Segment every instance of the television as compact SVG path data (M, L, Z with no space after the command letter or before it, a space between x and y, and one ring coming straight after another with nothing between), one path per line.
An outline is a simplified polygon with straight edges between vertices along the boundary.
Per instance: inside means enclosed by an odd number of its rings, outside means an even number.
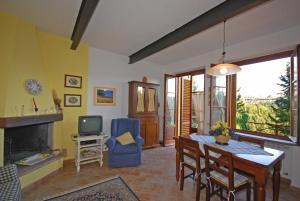
M102 128L103 120L102 116L98 115L99 116L92 115L94 116L89 115L91 116L79 116L78 121L78 132L80 136L95 135L100 135L102 132Z

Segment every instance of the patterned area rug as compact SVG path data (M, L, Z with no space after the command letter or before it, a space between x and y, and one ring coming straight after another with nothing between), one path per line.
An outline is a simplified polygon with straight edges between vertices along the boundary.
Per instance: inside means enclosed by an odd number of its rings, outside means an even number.
M96 183L92 184L76 189L57 195L42 199L45 201L140 201L133 191L130 188L121 177L117 176L115 177L106 179Z

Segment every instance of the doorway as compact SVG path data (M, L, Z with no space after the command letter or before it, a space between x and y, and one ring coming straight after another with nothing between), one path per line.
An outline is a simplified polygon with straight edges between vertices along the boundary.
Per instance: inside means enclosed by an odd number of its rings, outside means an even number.
M173 137L176 136L187 135L193 133L204 133L205 95L205 77L204 70L198 70L196 71L188 72L175 75L165 75L164 106L164 129L163 142L164 146L174 143Z

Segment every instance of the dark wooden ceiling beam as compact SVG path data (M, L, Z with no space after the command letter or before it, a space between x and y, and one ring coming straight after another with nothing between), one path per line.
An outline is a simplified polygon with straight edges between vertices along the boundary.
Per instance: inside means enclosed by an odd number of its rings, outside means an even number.
M188 38L205 30L213 26L237 15L270 0L228 0L215 7L175 30L171 32L133 54L129 56L129 63L132 64L145 58L160 51Z
M77 46L78 46L83 35L94 12L100 0L82 0L82 3L76 21L72 34L71 39L73 41L71 47L72 50L76 50Z

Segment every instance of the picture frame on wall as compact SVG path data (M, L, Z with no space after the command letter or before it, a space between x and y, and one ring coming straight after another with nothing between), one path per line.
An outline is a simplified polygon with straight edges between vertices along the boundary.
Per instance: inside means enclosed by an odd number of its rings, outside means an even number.
M116 102L116 89L111 87L96 86L95 88L94 86L94 105L97 106L115 106Z
M66 87L73 88L82 88L82 76L71 75L65 74L64 86Z
M77 94L64 94L64 106L67 107L81 107L82 102L81 95Z

